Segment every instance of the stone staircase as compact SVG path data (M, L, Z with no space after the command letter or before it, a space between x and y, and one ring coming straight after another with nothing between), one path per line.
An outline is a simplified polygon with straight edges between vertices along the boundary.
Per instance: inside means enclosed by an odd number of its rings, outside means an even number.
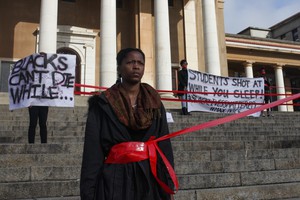
M172 139L175 161L175 170L177 174L180 186L179 191L175 196L175 200L229 199L300 199L300 112L287 113L275 112L274 117L264 118L247 117L230 123L207 129L194 132ZM36 144L27 144L28 114L27 109L16 110L12 112L8 111L8 105L0 105L0 199L34 199L79 200L79 181L83 143L84 129L86 117L87 107L79 106L72 108L50 108L48 123L48 144L40 144L39 132L37 128ZM168 110L172 113L175 123L168 124L171 132L225 116L221 114L205 113L200 112L194 113L190 116L183 116L179 114L179 110Z

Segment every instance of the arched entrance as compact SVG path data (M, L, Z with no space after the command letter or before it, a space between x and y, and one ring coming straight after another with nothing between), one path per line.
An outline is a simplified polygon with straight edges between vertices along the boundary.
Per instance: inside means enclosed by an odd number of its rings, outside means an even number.
M75 75L75 83L76 83L80 84L81 82L81 59L77 52L74 50L70 48L64 47L57 49L57 54L64 54L75 55L76 57ZM75 91L80 91L80 87L75 87Z

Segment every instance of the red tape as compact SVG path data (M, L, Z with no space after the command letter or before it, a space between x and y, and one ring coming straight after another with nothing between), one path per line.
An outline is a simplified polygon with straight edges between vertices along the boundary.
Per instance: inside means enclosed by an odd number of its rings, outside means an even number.
M168 139L182 135L189 132L192 132L219 125L233 121L257 112L263 111L263 110L277 106L289 101L300 98L300 93L299 93L292 96L267 104L248 110L244 111L240 113L228 116L218 119L207 122L194 126L166 135L159 138L155 139L155 141L161 141L167 139Z

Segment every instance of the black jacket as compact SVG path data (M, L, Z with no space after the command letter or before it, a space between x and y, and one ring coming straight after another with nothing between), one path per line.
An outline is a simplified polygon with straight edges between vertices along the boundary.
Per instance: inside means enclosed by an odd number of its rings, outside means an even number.
M170 199L169 195L164 192L157 183L152 174L150 168L149 161L146 160L134 163L124 164L104 164L104 160L113 145L123 142L132 141L131 135L126 127L120 123L117 117L114 113L103 94L99 96L94 96L89 99L89 108L86 125L84 147L81 173L80 188L81 200L89 200L93 199L102 200L156 200L161 199L166 200ZM155 119L149 129L146 131L142 141L148 141L151 136L159 137L169 133L165 110L162 104L161 111L161 118ZM173 167L174 166L173 157L173 153L170 140L166 140L159 143L159 146ZM165 167L162 163L160 157L158 160L158 173L161 180L168 184L172 188L173 186Z
M187 69L183 69L179 71L178 74L178 91L184 91L184 88L186 88L188 83L188 73ZM178 93L178 96L183 96L183 93Z

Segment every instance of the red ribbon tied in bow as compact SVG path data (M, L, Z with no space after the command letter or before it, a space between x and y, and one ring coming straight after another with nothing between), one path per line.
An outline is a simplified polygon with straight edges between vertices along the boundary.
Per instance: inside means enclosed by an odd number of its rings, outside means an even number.
M162 159L171 178L177 191L178 191L178 181L174 170L170 163L161 150L158 146L156 140L151 140L146 142L125 142L114 145L111 149L105 162L105 163L118 164L124 164L134 162L138 162L144 160L149 159L151 171L158 183L163 189L166 192L170 194L176 194L173 190L169 188L167 184L166 184L158 178L157 173L156 167L157 163L157 151Z

